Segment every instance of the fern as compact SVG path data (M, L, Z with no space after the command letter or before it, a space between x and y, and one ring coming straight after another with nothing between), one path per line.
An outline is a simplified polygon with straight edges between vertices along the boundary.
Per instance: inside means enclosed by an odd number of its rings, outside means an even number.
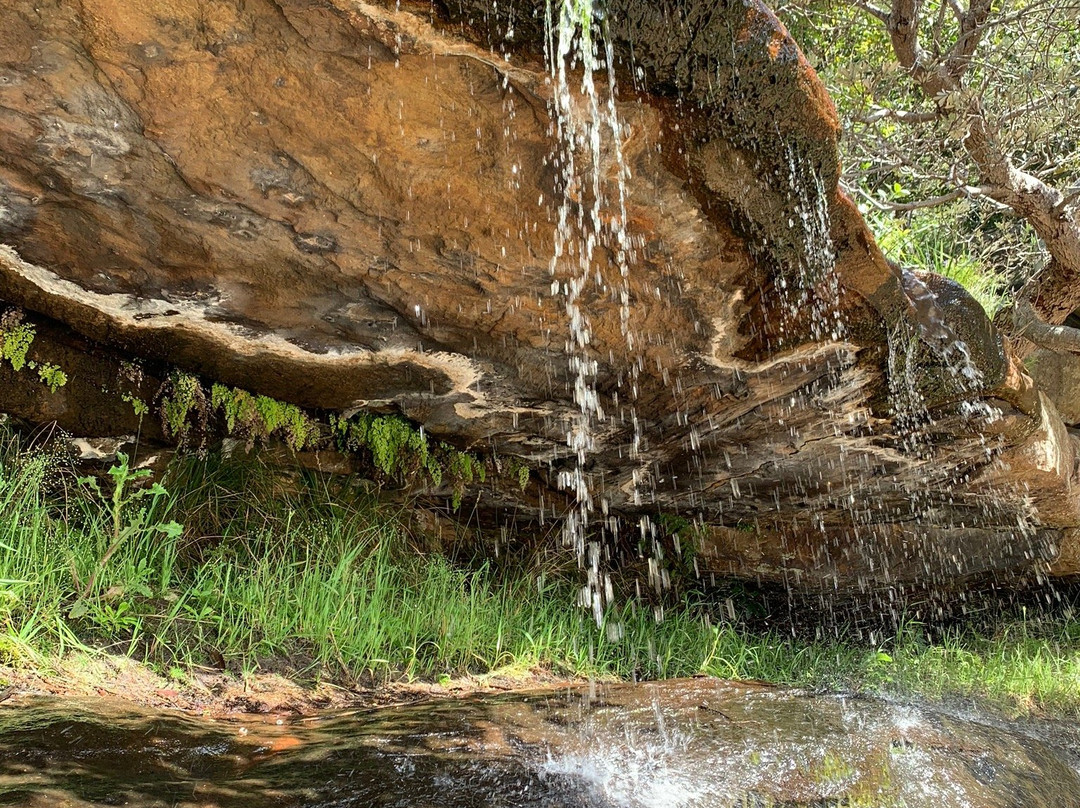
M36 331L32 325L25 323L18 323L2 328L0 332L0 359L8 361L15 371L20 371L26 364L28 351L36 336Z

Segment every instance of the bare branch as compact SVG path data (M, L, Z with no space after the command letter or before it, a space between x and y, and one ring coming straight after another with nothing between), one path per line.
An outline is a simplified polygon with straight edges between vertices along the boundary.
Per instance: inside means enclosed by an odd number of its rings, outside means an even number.
M1007 15L999 16L987 21L987 27L998 27L1010 24L1023 19L1036 10L1044 6L1051 5L1056 0L1036 0L1027 6ZM1074 10L1076 6L1071 6Z
M901 212L927 208L947 204L962 198L989 197L992 189L972 186L962 186L942 195L906 203L885 201L876 198L861 188L852 189L845 186L844 190L850 195L852 191L865 199L873 206L882 211L895 212Z
M921 0L893 0L891 13L886 24L893 48L899 62L912 76L930 98L936 99L959 88L957 79L948 72L944 66L929 56L919 43L919 29L921 21Z
M1061 96L1061 93L1052 93L1054 94L1045 95L1038 97L1023 105L1009 110L1001 115L998 119L998 123L1007 123L1017 118L1045 107Z
M920 23L921 3L917 0L893 0L892 10L886 22L894 50L902 66L910 70L918 69L924 55L918 40L918 32Z
M905 123L916 124L928 123L938 119L945 114L943 110L910 111L885 108L878 107L866 115L856 119L859 123L872 124L886 118Z
M887 24L889 20L889 13L886 11L862 0L853 0L852 4L856 7Z
M1033 175L1017 168L999 142L997 130L988 122L979 94L969 94L964 111L968 128L962 142L979 171L982 184L988 187L985 196L1009 207L1030 223L1045 245L1052 259L1032 298L1034 308L1051 322L1062 323L1068 313L1080 305L1080 215L1066 203L1064 194ZM961 78L980 39L993 0L973 0L962 27L967 33L958 40L955 67L951 70L928 60L918 41L921 0L894 0L887 25L896 58L931 99L964 89Z
M1013 335L1022 337L1040 347L1054 351L1080 354L1080 329L1059 325L1050 325L1041 320L1032 306L1026 299L1021 298L1011 307Z
M1018 169L1000 147L994 130L988 123L976 98L968 112L969 131L963 142L979 170L983 181L994 189L989 196L1009 206L1028 221L1043 240L1051 256L1063 266L1080 268L1080 221L1070 215L1064 194L1030 173Z
M972 57L983 37L992 6L992 0L970 0L969 10L960 16L960 32L945 61L945 67L950 76L958 80L968 68Z

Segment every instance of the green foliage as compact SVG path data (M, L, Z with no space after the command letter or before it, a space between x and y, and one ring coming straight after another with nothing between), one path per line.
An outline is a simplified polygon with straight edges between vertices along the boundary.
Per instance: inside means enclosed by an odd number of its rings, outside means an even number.
M67 384L68 378L66 374L59 366L49 363L38 364L31 362L30 366L36 369L40 381L47 386L52 393L56 393L59 388Z
M458 510L467 487L487 480L488 463L474 454L462 451L444 442L432 443L421 429L400 416L361 413L348 418L331 416L330 425L339 449L348 452L367 452L374 466L385 478L410 485L421 475L428 484L437 487L449 482L453 490L452 507ZM498 475L513 481L523 490L528 486L530 468L516 457L506 461L495 460Z
M528 465L516 457L512 457L506 464L505 473L511 480L515 481L521 491L525 491L528 485L531 473Z
M14 321L11 315L6 315L0 321L0 360L6 360L15 371L19 371L27 364L27 353L36 335L36 331L31 324Z
M580 47L582 51L592 48L594 17L594 0L548 0L547 14L550 19L552 15L552 2L557 6L556 24L560 32L568 36L579 36L581 41Z
M122 400L131 405L135 415L141 419L145 415L149 412L149 406L146 401L130 393L123 393Z
M678 604L658 624L650 607L631 596L610 606L599 632L589 614L572 606L577 579L520 568L497 569L487 562L464 568L437 554L418 555L410 546L407 530L372 504L341 499L310 479L298 490L254 486L250 478L169 476L168 489L181 498L185 515L213 509L228 526L198 552L182 548L180 527L168 517L173 498L121 455L108 474L108 485L88 480L62 503L46 499L41 483L50 463L38 456L28 462L0 435L0 655L6 663L33 664L44 655L95 641L169 668L203 663L209 647L243 669L301 659L329 674L437 677L457 673L540 666L571 674L649 678L707 673L725 678L756 679L803 686L985 698L1020 711L1044 709L1080 716L1080 623L1066 614L1037 622L1004 615L988 630L955 629L934 640L917 625L907 625L889 642L817 641L715 621L709 604ZM825 761L811 773L829 782L845 777L843 761Z
M14 310L0 316L0 363L7 361L16 373L26 367L36 371L39 380L49 388L50 392L55 393L69 381L66 373L57 365L28 359L28 352L36 337L36 330L33 325L21 321L21 313Z
M432 486L440 486L447 478L455 486L455 508L460 502L461 490L476 479L483 481L485 470L482 462L473 455L457 450L443 442L434 447L422 430L399 416L362 413L347 419L331 416L331 427L341 450L353 452L364 451L368 452L376 469L388 479L410 484L421 473Z
M443 468L436 460L425 434L401 417L390 415L375 415L362 413L348 419L332 418L331 423L341 449L354 452L364 450L370 452L373 464L386 477L403 481L422 469L435 486L442 483Z
M296 452L315 444L319 438L318 426L297 407L263 395L254 395L247 391L215 383L211 389L211 408L224 416L227 435L246 438L250 447L257 440L267 441L273 434L280 438Z
M75 571L75 584L81 595L69 615L75 620L98 606L112 621L117 619L130 609L97 604L89 599L96 594L100 574L115 554L127 543L136 539L149 540L161 533L168 539L175 539L182 533L182 527L174 521L162 521L157 518L163 503L169 497L167 492L158 482L145 487L141 483L149 479L151 473L148 469L131 470L127 454L117 453L117 463L107 471L112 483L112 492L108 495L104 494L96 477L83 477L78 480L92 492L91 509L95 505L103 506L109 521L108 545L102 549L84 585ZM144 584L137 588L140 593L150 595L149 591ZM99 511L90 510L90 518L95 519Z
M869 214L867 218L884 253L900 264L934 272L960 283L981 305L991 318L1006 301L1006 279L991 265L969 251L970 243L955 238L955 223L949 223L948 210L925 212L921 215L902 218L883 214Z
M834 785L853 777L857 774L856 770L849 762L839 755L830 751L825 754L820 760L816 761L811 770L812 779L816 782L823 785Z
M692 522L681 516L676 514L666 513L661 513L656 516L655 522L665 534L680 534L692 527Z
M993 135L992 147L1015 166L1062 190L1065 195L1080 182L1080 139L1076 135L1076 88L1080 79L1080 28L1071 9L1059 3L1037 4L1008 0L993 4L986 22L974 32L962 30L958 14L943 0L927 0L911 12L919 16L920 69L930 74L953 73L958 64L945 64L957 43L977 35L979 44L953 89L930 99L909 71L900 66L884 23L867 13L865 4L827 0L784 0L775 8L827 85L837 107L843 132L840 142L844 187L865 214L902 213L910 230L941 229L939 243L945 251L921 266L934 270L933 261L950 263L949 272L956 272L991 314L1000 300L1002 284L1018 288L1046 261L1046 251L1019 209L1016 213L986 195L988 181L964 147L972 112L983 118ZM986 281L977 276L989 271Z
M167 435L185 443L190 433L196 430L205 434L209 415L214 412L219 413L224 420L226 435L245 439L250 447L257 441L265 442L272 437L278 437L296 452L317 444L319 437L318 426L299 407L262 395L216 383L211 386L209 396L197 377L176 370L163 387L161 398L161 412L163 427ZM138 400L126 398L139 413Z
M475 481L484 482L486 478L486 469L482 461L473 455L455 450L447 444L443 443L439 445L448 461L447 465L449 477L453 484L452 507L456 510L460 507L465 488Z
M160 393L160 411L162 427L166 436L177 440L182 445L187 443L193 431L205 433L208 407L205 393L198 379L194 376L178 370L171 373Z

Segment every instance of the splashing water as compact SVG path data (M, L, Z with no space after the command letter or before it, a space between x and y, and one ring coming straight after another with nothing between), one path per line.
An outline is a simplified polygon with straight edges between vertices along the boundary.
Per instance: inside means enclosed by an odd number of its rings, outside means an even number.
M630 721L617 728L598 727L595 722L585 721L579 731L587 743L585 751L550 753L541 771L550 775L572 776L579 779L588 790L605 801L628 808L679 808L698 804L708 797L714 784L702 777L700 772L683 765L683 758L693 752L694 733L680 730L677 720L670 727L660 703L654 700L651 719L640 726Z
M958 417L981 446L984 464L991 465L1002 448L1000 441L990 436L988 430L1001 416L1000 411L980 398L986 379L973 358L969 346L948 324L933 292L917 277L905 273L905 289L917 313L918 326L902 319L889 333L887 370L893 425L904 453L923 462L926 485L910 492L910 509L920 525L925 521L933 524L938 503L930 492L942 488L942 470L933 433L941 428L920 388L920 344L926 344L937 357L944 371L940 382L955 403L945 411L945 416ZM966 497L976 513L972 516L972 526L981 522L988 526L1009 524L1003 503L1021 503L1009 511L1015 521L1014 544L1027 547L1027 556L1032 559L1037 557L1037 515L1029 497L1012 486L1004 487L992 482L983 482L980 493L968 491ZM969 469L948 484L965 486L976 475ZM927 578L932 581L935 565L927 560Z

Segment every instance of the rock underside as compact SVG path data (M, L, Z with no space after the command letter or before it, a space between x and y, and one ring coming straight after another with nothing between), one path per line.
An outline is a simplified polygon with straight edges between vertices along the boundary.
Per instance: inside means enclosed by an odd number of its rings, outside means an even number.
M474 492L491 512L511 507L520 522L559 519L569 502L556 480L579 462L566 437L582 424L567 347L571 337L565 289L574 272L552 262L556 223L567 188L559 169L552 80L543 60L543 3L377 4L350 0L267 0L41 3L13 0L0 8L0 297L37 326L30 359L62 368L70 380L54 391L0 362L0 410L88 437L134 433L164 441L161 426L135 415L130 400L152 401L172 368L329 414L362 410L399 413L459 448L524 460L533 471L527 491L491 484ZM853 204L838 190L837 116L821 84L772 13L755 3L612 1L607 12L618 64L621 171L609 129L598 154L603 217L621 217L630 247L621 266L613 238L601 239L578 304L588 319L596 391L603 418L593 420L585 471L595 500L594 529L635 522L642 514L675 514L704 524L699 565L717 573L824 589L879 588L982 578L1004 572L1080 572L1075 439L963 290L939 278L899 269L883 258ZM572 218L593 201L580 195L569 202ZM625 216L613 203L625 172Z

